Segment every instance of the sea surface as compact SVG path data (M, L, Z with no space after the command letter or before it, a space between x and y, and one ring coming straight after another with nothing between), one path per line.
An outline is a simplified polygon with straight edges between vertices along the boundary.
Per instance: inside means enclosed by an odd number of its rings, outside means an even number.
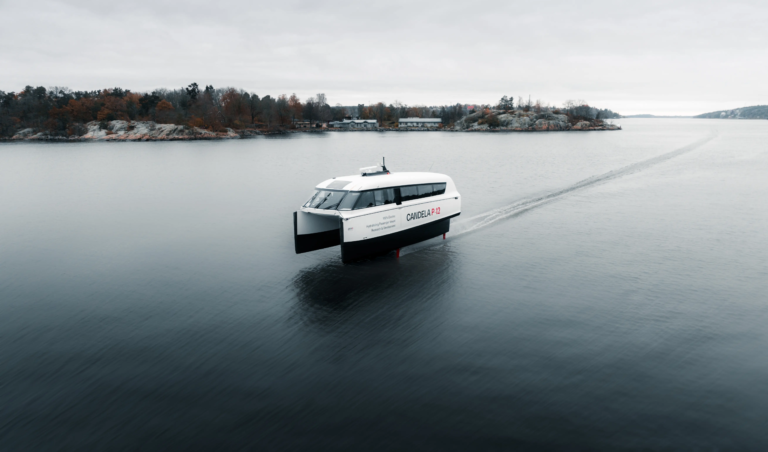
M307 134L229 141L114 143L0 143L0 451L332 450L336 451L605 450L768 450L768 121L669 119L623 119L623 131L567 133L412 133L378 132ZM451 175L461 193L463 210L446 236L368 261L343 266L338 247L295 256L292 215L322 180L375 164L384 156L391 171L432 171Z

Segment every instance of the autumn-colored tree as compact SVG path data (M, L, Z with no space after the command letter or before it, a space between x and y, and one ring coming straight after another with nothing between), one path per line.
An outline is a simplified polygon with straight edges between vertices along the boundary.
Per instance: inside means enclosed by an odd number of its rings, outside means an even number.
M102 111L107 110L111 113L112 119L128 120L128 118L125 100L121 97L117 97L109 95L107 95L100 98L103 104ZM98 116L102 116L101 111L100 111ZM102 120L101 117L97 119Z
M203 128L205 125L205 123L202 118L194 116L192 116L188 122L188 125L191 127Z
M102 107L98 112L97 115L97 120L100 121L110 121L118 119L118 118L114 111L111 110L107 108Z
M172 104L166 100L162 100L157 104L156 108L156 111L170 111L174 110L174 108Z
M242 94L230 87L221 97L222 112L226 124L231 127L241 125L243 121L247 121L246 117L248 105L244 102Z
M380 122L386 121L386 117L389 110L387 108L381 101L375 105L366 108L367 113L365 119L375 119Z
M288 100L288 104L291 114L293 121L302 120L302 109L303 107L299 99L294 92Z
M83 98L79 100L73 99L69 101L67 106L74 121L77 121L85 123L93 120L94 116L93 111L94 111L95 103L92 98Z
M156 121L160 123L172 123L175 116L174 108L172 104L166 100L162 100L156 105L155 111Z
M360 119L375 119L376 117L376 111L375 106L365 106L359 105L358 108L358 112Z
M66 121L71 120L71 116L70 111L66 107L58 108L54 107L49 111L48 116L53 119L60 120L64 120Z
M407 109L407 117L418 117L418 118L422 117L422 113L420 108L416 107L411 107Z
M63 131L67 129L72 120L71 111L65 106L64 107L58 108L54 107L48 112L49 119L46 123L46 128L50 131Z

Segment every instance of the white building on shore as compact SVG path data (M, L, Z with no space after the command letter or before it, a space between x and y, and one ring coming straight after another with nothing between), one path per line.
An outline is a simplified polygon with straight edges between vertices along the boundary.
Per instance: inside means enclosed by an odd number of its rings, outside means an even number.
M374 119L345 119L342 121L334 121L329 123L329 126L332 127L346 129L373 129L378 128L378 121Z
M437 128L441 122L441 118L420 118L412 117L410 118L400 118L398 122L400 127L418 127Z

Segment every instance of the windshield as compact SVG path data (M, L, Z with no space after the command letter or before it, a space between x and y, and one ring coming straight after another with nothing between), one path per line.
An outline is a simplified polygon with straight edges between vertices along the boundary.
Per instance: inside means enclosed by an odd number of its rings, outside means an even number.
M347 192L346 191L328 190L321 189L316 191L309 200L305 203L303 207L327 210L336 210Z

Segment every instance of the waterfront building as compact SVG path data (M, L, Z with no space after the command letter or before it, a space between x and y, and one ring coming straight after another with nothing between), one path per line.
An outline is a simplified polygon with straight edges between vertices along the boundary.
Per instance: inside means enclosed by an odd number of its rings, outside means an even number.
M329 124L331 128L332 127L346 129L373 129L378 128L378 121L374 119L345 119L341 121L334 121Z
M399 127L423 127L434 128L438 127L441 122L441 118L419 118L412 117L408 118L399 118Z

